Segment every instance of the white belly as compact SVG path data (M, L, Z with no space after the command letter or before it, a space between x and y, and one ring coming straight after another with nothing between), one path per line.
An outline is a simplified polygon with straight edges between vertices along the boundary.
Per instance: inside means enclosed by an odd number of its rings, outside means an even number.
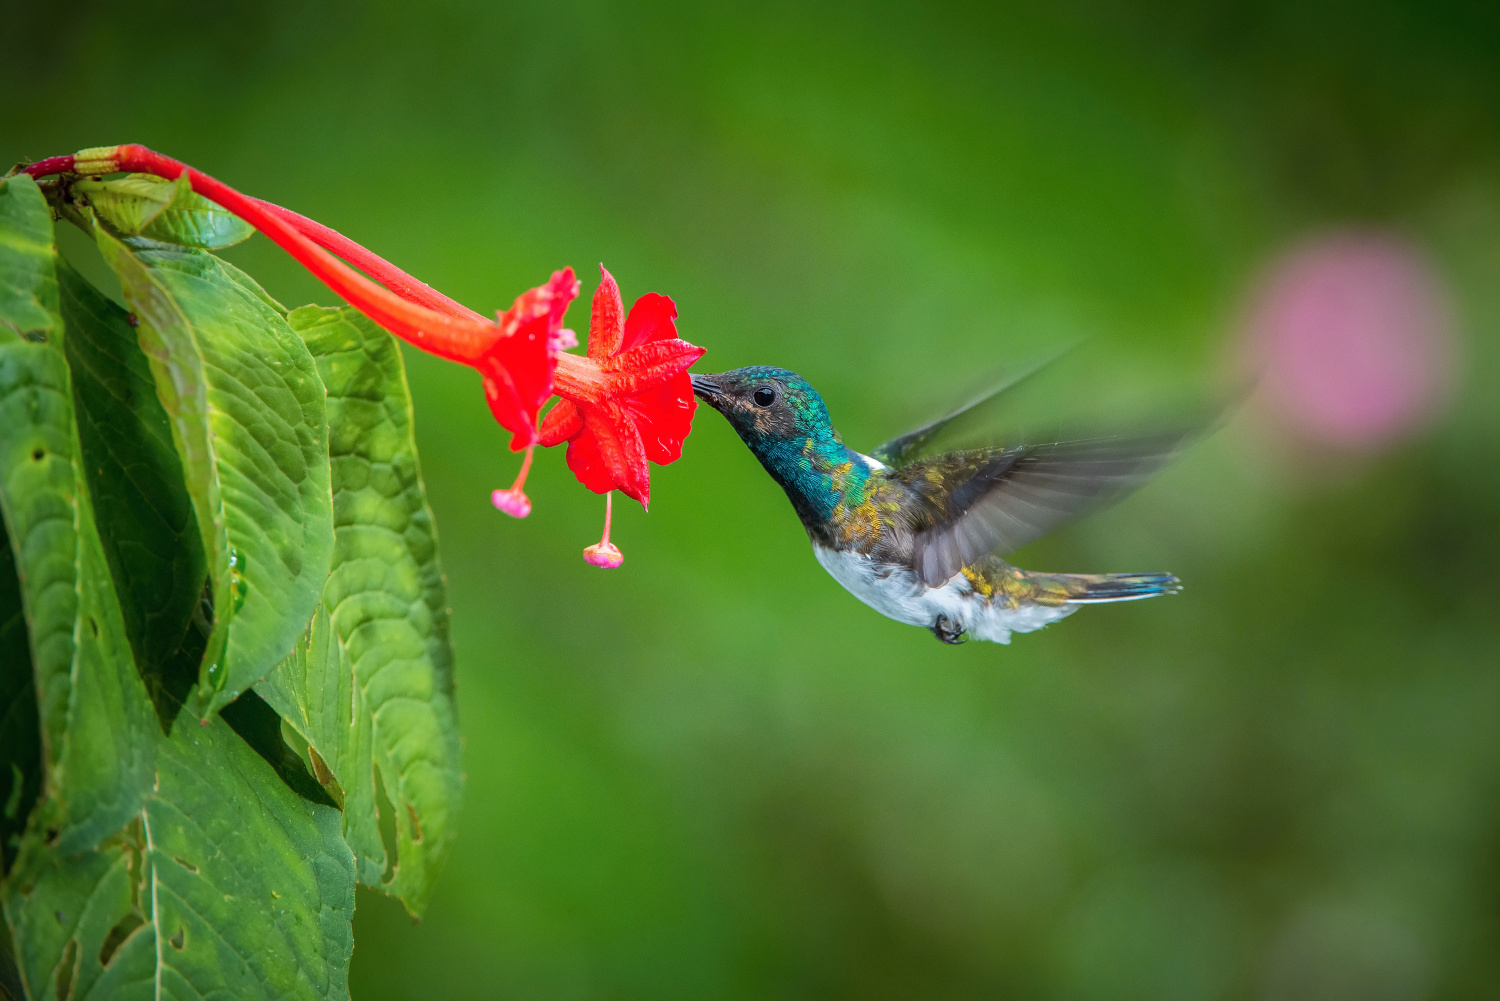
M960 573L939 587L927 588L915 574L904 568L877 563L860 554L835 551L815 545L813 549L818 562L855 597L888 617L904 623L930 628L940 616L945 615L973 638L1008 644L1012 632L1030 632L1067 616L1077 609L1077 605L1048 606L1032 604L1011 609L996 605L974 591L968 580Z

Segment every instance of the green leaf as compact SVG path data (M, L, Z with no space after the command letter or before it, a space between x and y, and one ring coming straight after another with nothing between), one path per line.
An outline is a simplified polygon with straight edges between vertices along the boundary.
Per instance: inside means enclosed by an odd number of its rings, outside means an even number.
M332 555L333 528L323 387L309 352L255 284L232 267L205 252L137 239L121 243L100 226L95 233L101 251L120 279L127 303L139 320L138 332L181 459L212 582L213 630L199 675L197 713L206 718L261 678L292 650L318 603Z
M54 263L56 259L52 219L40 189L29 175L17 175L0 182L0 343L20 337L30 340L46 340L60 329Z
M132 658L118 604L97 535L79 463L68 370L58 338L60 319L47 322L49 342L0 341L0 504L20 585L41 734L45 800L31 823L36 839L44 836L66 852L90 848L120 827L139 807L149 788L155 737L150 704ZM24 213L0 216L0 242L8 242L14 231L31 233L50 218L33 181L20 175L0 183L0 204L29 206ZM55 253L35 255L19 262L37 273L15 280L37 292L33 302L56 302Z
M140 236L159 241L206 249L221 249L243 241L256 231L248 223L192 190L185 172L175 182L147 174L133 174L120 178L99 181L79 180L73 184L72 192L85 198L97 217L123 236Z
M344 796L345 832L360 861L360 880L401 898L414 915L424 910L439 865L451 846L462 783L444 583L437 560L435 531L418 470L410 398L398 344L390 335L353 310L304 307L289 314L289 322L306 340L327 390L337 544L323 599L335 635L325 636L316 619L306 643L261 689L332 773ZM396 858L388 858L380 843L373 768L393 809Z
M355 882L353 860L340 835L338 810L300 797L231 726L232 710L202 726L189 714L181 713L159 752L155 792L130 828L97 851L66 860L54 851L36 878L5 898L6 917L15 930L19 965L32 1001L54 1001L65 984L73 1001L112 1001L137 998L346 999ZM263 725L240 719L242 725L264 729Z
M67 332L65 342L83 459L104 552L116 583L127 636L165 728L196 680L203 639L189 631L208 574L202 544L167 415L158 398L151 370L126 311L96 290L65 262L60 262L61 304Z

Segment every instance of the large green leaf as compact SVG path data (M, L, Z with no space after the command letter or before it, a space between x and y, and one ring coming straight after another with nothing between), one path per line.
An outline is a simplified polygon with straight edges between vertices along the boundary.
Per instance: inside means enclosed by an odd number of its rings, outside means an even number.
M100 226L95 232L101 251L121 281L126 300L139 322L138 332L180 455L212 582L213 630L199 676L198 713L206 718L266 674L291 651L317 606L333 552L333 528L323 387L308 350L253 280L204 251L138 239L121 242Z
M148 360L141 351L128 313L95 289L62 260L59 271L68 360L83 459L101 539L116 585L127 633L138 665L163 719L183 701L196 678L202 639L188 632L208 574L202 546L167 415L159 400Z
M68 860L53 852L34 880L6 899L6 917L15 931L19 964L31 1001L125 1001L163 998L346 999L354 892L354 866L334 808L300 797L231 724L257 741L276 736L275 715L253 696L202 727L189 713L180 714L159 750L155 792L130 828L98 850Z
M72 185L73 194L82 196L92 208L97 218L106 222L119 234L129 236L137 235L160 241L207 249L218 249L234 245L254 234L254 228L223 208L193 191L185 172L175 182L147 174L133 174L109 180L79 180Z
M410 398L399 348L391 336L353 310L302 307L287 318L306 340L327 390L337 540L332 569L323 593L334 636L320 636L316 619L307 644L260 688L333 774L343 793L346 835L360 858L360 880L401 897L414 915L424 909L438 866L451 845L462 783L444 583L437 561L435 532L418 469ZM373 767L394 814L396 858L387 859L380 843Z
M92 508L79 464L69 376L60 341L60 320L24 327L44 340L16 339L0 342L0 499L25 614L46 769L45 798L32 821L35 842L44 836L64 852L88 849L119 828L138 809L149 788L155 741L151 708L125 636L123 620L94 525ZM35 234L41 221L51 217L33 180L23 175L0 182L0 203L20 211L0 216L0 243L15 231ZM11 261L13 267L31 267L34 273L11 282L34 290L30 299L6 299L28 316L31 303L56 303L55 251ZM14 315L5 319L12 329L23 329Z

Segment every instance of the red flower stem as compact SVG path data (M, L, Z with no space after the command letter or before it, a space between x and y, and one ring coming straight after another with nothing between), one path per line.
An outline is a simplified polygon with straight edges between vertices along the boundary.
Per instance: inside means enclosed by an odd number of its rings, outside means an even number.
M251 198L259 205L280 217L318 245L358 268L405 299L442 313L489 323L483 315L446 296L335 230L293 211L258 198Z
M606 512L602 536L600 546L608 546L610 539L610 535L612 515L612 490L605 493L606 501Z
M361 247L357 262L374 274L393 279L399 274L404 291L417 293L431 305L410 301L360 275L319 245L319 239L351 252L357 245L331 230L296 215L298 225L283 216L296 214L247 196L196 169L137 144L85 151L89 156L81 165L75 157L54 157L29 165L24 171L36 177L78 168L92 174L137 171L175 180L186 171L193 190L249 222L353 306L390 331L429 353L466 364L474 364L502 334L498 325L448 299ZM298 224L315 225L318 240L302 232Z
M532 444L525 449L524 458L516 479L511 488L508 489L513 492L520 492L523 487L531 466L536 445Z

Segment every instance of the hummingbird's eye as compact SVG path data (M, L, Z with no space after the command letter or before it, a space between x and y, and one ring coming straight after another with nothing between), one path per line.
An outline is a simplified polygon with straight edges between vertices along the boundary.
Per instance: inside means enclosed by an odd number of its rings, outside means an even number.
M761 387L756 390L753 395L753 400L756 405L763 408L767 408L771 406L775 400L775 391L769 387Z

